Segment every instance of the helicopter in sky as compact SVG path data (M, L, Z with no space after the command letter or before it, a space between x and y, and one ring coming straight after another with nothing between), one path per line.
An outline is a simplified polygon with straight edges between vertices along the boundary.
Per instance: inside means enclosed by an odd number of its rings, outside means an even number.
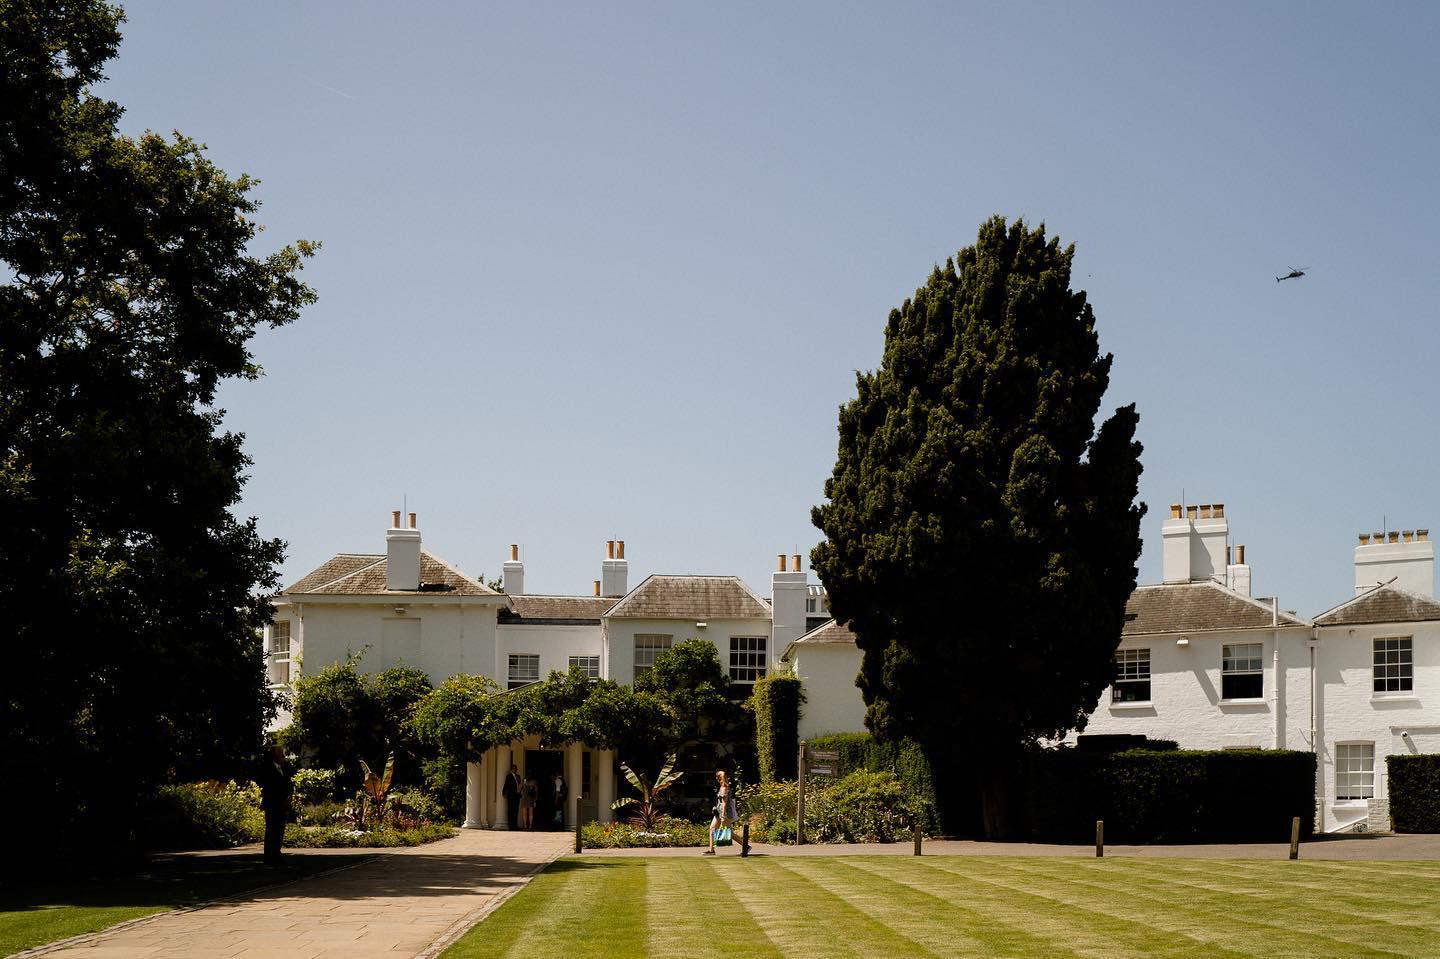
M1309 268L1292 268L1289 273L1280 277L1276 277L1276 282L1299 278L1305 276Z

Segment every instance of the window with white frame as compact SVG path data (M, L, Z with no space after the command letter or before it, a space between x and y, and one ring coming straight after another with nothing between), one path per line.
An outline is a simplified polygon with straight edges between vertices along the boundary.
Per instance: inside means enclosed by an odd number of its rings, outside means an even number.
M538 682L540 678L540 658L538 654L510 654L508 658L508 688L513 689L533 683Z
M1337 801L1357 801L1374 798L1374 743L1342 743L1335 746L1335 797Z
M815 598L811 597L806 599L806 613L816 613L817 602Z
M600 678L600 659L599 655L591 656L579 656L573 655L569 657L568 664L570 668L579 668L587 678Z
M666 634L636 634L634 641L634 675L637 677L652 668L656 657L659 653L671 648L673 636Z
M766 676L767 637L730 637L729 675L732 682L753 683Z
M1258 643L1226 644L1222 646L1222 684L1221 695L1223 699L1258 699L1263 697L1263 644Z
M1413 692L1413 643L1411 637L1391 637L1373 639L1373 691L1377 693Z
M1112 686L1112 703L1136 702L1149 702L1151 698L1151 665L1149 648L1117 650L1114 659L1115 677Z
M270 648L269 679L272 684L288 685L290 681L291 657L291 623L287 620L272 623L270 633Z

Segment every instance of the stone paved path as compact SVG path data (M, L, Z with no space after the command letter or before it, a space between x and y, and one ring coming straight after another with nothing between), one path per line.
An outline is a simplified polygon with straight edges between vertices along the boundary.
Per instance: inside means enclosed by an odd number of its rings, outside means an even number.
M376 860L193 910L164 914L45 954L68 959L270 959L398 959L430 954L433 943L447 944L516 889L522 887L539 867L571 849L574 837L566 833L519 833L464 830L455 838L411 849L378 851Z

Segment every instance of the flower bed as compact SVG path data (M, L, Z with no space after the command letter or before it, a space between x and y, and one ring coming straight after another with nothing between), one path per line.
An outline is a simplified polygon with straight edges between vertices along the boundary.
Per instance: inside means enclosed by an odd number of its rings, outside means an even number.
M637 848L700 847L709 845L708 823L695 823L663 816L657 822L655 831L647 831L631 824L620 822L604 824L588 823L582 826L581 838L584 848Z
M292 823L286 827L283 846L291 848L378 848L408 846L416 846L456 836L456 829L448 825L430 823L407 829L383 828L372 830L361 830L340 826L305 826Z

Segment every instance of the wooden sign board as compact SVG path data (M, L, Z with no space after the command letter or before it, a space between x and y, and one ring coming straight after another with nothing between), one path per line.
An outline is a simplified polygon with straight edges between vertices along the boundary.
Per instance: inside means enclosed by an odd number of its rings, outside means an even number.
M839 756L838 751L830 750L811 750L809 754L811 760L822 762L829 761L831 762L838 761Z
M808 770L811 775L833 776L835 773L835 766L826 764L815 764L811 763Z

